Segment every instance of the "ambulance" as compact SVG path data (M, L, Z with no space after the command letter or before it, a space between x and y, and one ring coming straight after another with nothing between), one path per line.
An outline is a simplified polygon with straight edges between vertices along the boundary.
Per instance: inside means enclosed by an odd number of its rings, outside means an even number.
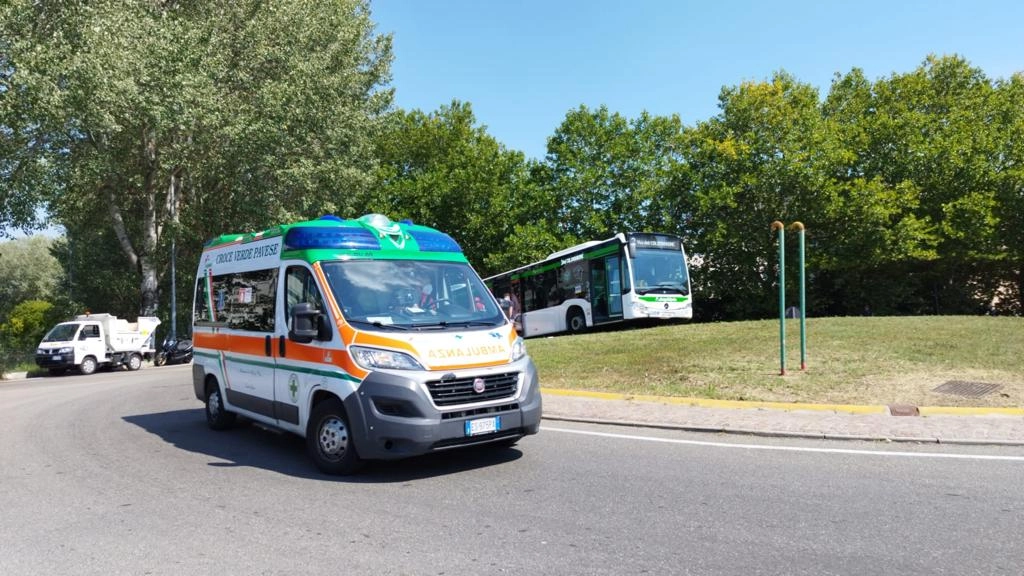
M238 417L304 437L308 453L321 472L344 475L357 471L364 460L389 460L475 445L509 446L539 430L542 408L537 372L521 338L467 260L457 242L443 232L407 221L395 222L377 213L354 219L325 216L316 220L277 226L261 232L223 235L207 242L200 258L195 289L193 324L195 397L204 402L207 424L216 431L230 428Z

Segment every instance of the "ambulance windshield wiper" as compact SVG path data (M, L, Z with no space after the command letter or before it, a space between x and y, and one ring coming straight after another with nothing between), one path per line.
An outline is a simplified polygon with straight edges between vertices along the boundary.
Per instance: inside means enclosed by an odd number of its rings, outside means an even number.
M442 321L430 323L418 323L413 325L414 328L436 328L465 327L479 326L490 327L494 327L498 325L492 321L467 320L467 321Z
M375 321L357 320L354 319L349 322L355 323L369 325L379 329L394 329L404 331L411 329L407 326L396 324L386 324L379 321Z

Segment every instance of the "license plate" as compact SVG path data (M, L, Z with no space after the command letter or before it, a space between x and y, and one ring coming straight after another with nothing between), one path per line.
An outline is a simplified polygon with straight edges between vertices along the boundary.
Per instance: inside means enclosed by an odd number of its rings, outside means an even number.
M54 361L60 361L62 360L62 356L60 355L54 355L50 358Z
M665 318L670 318L674 316L674 313L669 311L664 311L660 313L660 317Z
M491 417L482 419L470 420L465 422L465 436L472 436L496 432L501 429L501 422L500 417Z

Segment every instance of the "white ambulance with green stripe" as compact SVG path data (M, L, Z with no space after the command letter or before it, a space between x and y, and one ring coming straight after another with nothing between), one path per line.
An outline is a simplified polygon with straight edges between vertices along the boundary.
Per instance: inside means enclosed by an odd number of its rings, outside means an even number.
M223 235L208 242L199 261L194 304L193 337L194 348L193 383L196 397L205 403L208 425L217 430L229 428L238 416L304 437L311 457L321 470L338 475L353 472L366 459L394 459L480 444L504 447L538 431L542 406L536 370L521 338L451 237L434 229L373 214L350 220L329 216L252 233Z

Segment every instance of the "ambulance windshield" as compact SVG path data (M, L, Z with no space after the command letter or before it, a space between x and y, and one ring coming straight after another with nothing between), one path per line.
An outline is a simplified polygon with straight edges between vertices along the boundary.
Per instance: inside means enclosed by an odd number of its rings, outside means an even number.
M382 329L434 329L501 326L506 321L505 316L474 271L464 263L402 260L357 260L323 263L322 266L333 294L348 322L364 329L367 325Z

